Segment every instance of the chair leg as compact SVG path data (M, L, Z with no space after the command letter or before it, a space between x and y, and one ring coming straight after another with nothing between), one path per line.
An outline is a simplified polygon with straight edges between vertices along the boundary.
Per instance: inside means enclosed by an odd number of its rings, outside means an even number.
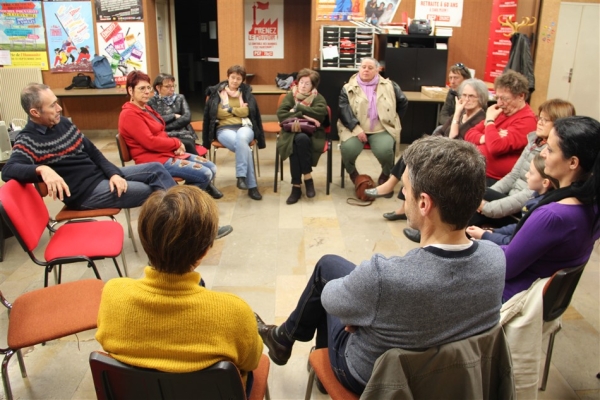
M279 162L279 152L277 147L276 145L275 164L274 183L273 182L274 193L277 193L278 184L277 180L278 176Z
M8 363L14 352L12 349L8 349L2 362L1 371L3 384L5 395L7 400L12 400L13 398L9 379L8 372Z
M313 388L314 379L315 375L315 370L311 367L308 379L305 396L305 400L310 400Z
M341 163L341 188L344 188L345 186L345 170L343 162L343 158L342 160Z
M259 151L257 146L255 143L253 150L253 162L254 160L254 152L256 156L255 165L255 171L258 170L258 177L260 177L260 166L259 155Z
M113 261L117 270L119 277L123 277L122 273L117 262L116 258L112 258ZM124 261L124 256L123 259ZM122 254L123 256L123 253Z
M92 268L97 279L101 279L101 278L98 271L96 266L94 262L92 261L90 261L88 265L88 266Z
M558 329L550 334L546 357L545 365L542 379L542 383L540 389L541 391L545 391L548 377L549 371L552 355L555 336L561 329L560 324Z
M269 383L267 383L265 391L265 399L267 400L271 400L268 384Z
M134 250L137 254L138 251L134 234L131 224L130 209L124 209L128 227L128 233L133 245Z
M23 378L27 378L27 373L21 349L20 348L17 352L17 357L19 365L21 372L21 374Z
M332 143L330 142L328 143L327 158L327 174L326 191L326 195L330 195L330 185L332 182Z

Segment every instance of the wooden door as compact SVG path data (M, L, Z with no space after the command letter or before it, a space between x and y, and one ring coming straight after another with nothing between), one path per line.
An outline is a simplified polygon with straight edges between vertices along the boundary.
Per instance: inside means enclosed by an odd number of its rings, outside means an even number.
M600 41L600 30L598 24L600 17L600 4L562 3L560 8L559 19L548 90L548 99L555 98L565 99L574 104L578 115L585 115L600 120L600 59L599 55Z

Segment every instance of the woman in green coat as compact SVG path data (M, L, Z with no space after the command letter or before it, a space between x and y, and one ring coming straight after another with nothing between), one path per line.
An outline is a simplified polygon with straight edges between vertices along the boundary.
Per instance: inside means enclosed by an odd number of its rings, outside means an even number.
M297 83L293 85L281 104L277 112L277 116L280 122L292 117L312 120L317 126L316 130L311 136L301 132L297 133L282 131L277 142L278 151L283 160L290 158L290 169L292 180L292 191L286 202L288 204L294 204L301 198L302 192L301 185L303 176L306 189L306 196L310 198L315 196L314 182L312 176L312 167L317 165L320 156L323 152L325 144L325 134L323 124L328 115L327 105L324 97L316 91L321 77L316 71L306 68L298 72Z

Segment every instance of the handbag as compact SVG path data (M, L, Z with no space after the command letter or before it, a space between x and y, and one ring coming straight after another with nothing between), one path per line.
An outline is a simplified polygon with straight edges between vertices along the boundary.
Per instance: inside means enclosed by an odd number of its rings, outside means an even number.
M372 178L368 175L364 174L359 174L354 181L355 185L355 192L356 198L348 198L347 203L351 205L362 206L368 206L375 200L365 194L365 190L370 188L374 188L376 187L375 183ZM359 200L363 202L364 203L360 203Z
M65 90L70 90L74 88L79 89L85 89L94 88L91 77L81 73L78 73L77 75L72 78L72 84L67 87L65 87Z
M292 117L285 120L280 123L280 125L284 131L289 132L295 133L302 132L310 136L316 131L317 127L314 121L302 118L296 118Z

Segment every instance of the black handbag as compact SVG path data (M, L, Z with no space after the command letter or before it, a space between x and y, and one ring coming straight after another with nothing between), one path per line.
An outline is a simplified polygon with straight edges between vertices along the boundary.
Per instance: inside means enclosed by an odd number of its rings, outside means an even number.
M67 87L65 87L65 90L70 90L74 88L79 89L87 89L96 87L92 84L92 80L91 77L86 75L82 73L78 73L77 75L73 77L71 85Z

